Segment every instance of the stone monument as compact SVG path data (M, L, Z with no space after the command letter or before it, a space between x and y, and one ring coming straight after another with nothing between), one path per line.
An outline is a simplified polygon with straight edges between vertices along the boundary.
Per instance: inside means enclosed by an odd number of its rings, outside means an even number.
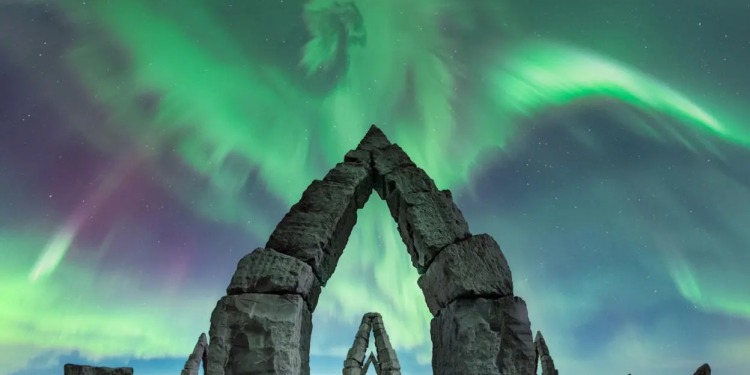
M255 250L240 260L225 296L220 299L211 316L207 370L208 375L271 374L308 375L312 317L322 288L333 273L357 219L357 210L364 206L373 190L386 202L419 277L418 283L433 318L430 327L433 350L432 367L435 375L474 374L533 375L536 367L536 352L525 302L514 295L510 268L497 242L487 234L473 235L449 191L439 189L425 171L418 167L398 145L391 143L381 131L373 125L358 146L320 180L313 181L276 227L265 246ZM380 367L386 359L379 354Z

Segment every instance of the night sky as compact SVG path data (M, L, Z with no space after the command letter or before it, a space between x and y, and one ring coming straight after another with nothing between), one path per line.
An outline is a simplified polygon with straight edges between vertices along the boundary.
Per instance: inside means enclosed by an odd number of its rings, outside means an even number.
M321 178L375 123L444 189L451 190L473 233L490 233L502 247L512 269L516 293L527 301L533 331L542 330L561 374L689 374L708 361L717 374L743 374L750 365L750 139L750 0L509 1L409 0L97 1L3 1L0 9L0 372L19 375L60 373L65 362L134 367L138 375L178 373L201 332L208 332L210 314L229 282L239 258L265 243L272 230L313 179ZM311 374L339 374L363 312L380 311L406 375L430 374L429 314L408 255L384 203L374 195L363 210L333 277L325 288L313 319Z

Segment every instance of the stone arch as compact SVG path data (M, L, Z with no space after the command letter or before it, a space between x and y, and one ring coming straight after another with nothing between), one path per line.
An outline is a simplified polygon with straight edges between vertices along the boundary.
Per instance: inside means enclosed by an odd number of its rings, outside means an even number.
M400 364L395 351L390 344L390 340L385 328L381 315L375 312L371 312L363 315L361 323L352 346L347 354L342 371L343 375L361 375L366 374L370 363L374 366L377 375L400 375ZM374 337L377 358L371 353L365 362L364 358L369 347L369 339L371 331Z
M357 210L365 206L373 189L386 202L414 266L420 274L418 282L433 318L430 325L433 354L432 364L434 374L479 374L530 375L535 373L536 354L525 302L514 295L510 269L496 241L487 234L473 235L448 190L439 190L432 179L396 144L391 143L383 133L373 125L358 146L320 180L314 180L273 231L265 247L257 249L241 259L225 295L212 312L207 371L209 375L270 374L309 374L309 351L313 312L322 288L333 273L357 219ZM236 336L247 337L248 343L243 342L243 366L232 362L238 349L233 347Z

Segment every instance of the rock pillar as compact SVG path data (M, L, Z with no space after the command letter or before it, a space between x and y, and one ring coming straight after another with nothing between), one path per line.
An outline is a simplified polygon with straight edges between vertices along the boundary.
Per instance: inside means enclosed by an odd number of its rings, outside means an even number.
M532 375L535 369L535 351L525 302L513 294L512 276L506 260L495 240L487 234L472 235L462 214L454 202L450 191L438 189L432 179L408 157L398 145L392 144L375 127L368 134L377 134L379 142L359 148L370 150L372 155L373 185L379 196L386 201L415 267L421 275L418 283L424 294L427 306L434 317L431 323L431 336L433 344L433 370L436 375L462 374L467 375L477 374Z
M536 353L537 359L535 362L535 366L541 364L541 375L558 375L558 370L554 367L554 362L551 356L545 340L541 333L542 332L537 331L535 342Z
M207 367L207 354L208 346L207 339L205 333L201 333L195 346L193 351L190 355L182 371L181 370L181 375L199 375L199 369L202 362L204 372L205 374Z

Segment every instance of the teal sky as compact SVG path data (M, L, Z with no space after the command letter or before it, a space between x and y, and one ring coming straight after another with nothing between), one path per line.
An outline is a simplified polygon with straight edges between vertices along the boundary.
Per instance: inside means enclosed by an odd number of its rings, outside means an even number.
M748 111L750 46L750 2L679 1L603 3L590 0L550 1L351 0L257 1L71 1L9 1L0 8L0 208L0 366L17 375L50 373L67 361L120 366L131 363L140 375L178 372L200 333L208 331L210 314L242 256L265 243L275 225L313 179L321 178L375 123L436 181L439 187L451 189L474 234L489 233L500 243L513 271L517 294L528 301L533 330L542 329L561 373L598 374L604 368L631 374L689 373L706 361L718 372L736 373L750 364L750 293L748 289L750 200ZM338 372L363 312L380 311L407 374L430 374L429 315L408 256L383 203L374 197L360 213L358 224L314 314L311 373Z

